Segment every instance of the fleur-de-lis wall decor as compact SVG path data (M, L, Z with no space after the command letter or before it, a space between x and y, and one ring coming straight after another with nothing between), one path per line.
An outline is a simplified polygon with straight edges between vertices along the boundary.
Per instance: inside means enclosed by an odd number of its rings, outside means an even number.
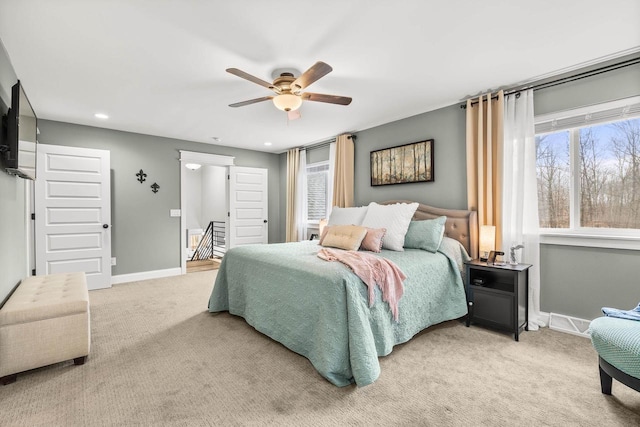
M157 193L159 190L160 186L156 183L155 182L151 185L152 191L153 193Z
M141 184L146 180L147 174L143 172L143 171L141 168L140 171L135 175L138 177L137 179Z

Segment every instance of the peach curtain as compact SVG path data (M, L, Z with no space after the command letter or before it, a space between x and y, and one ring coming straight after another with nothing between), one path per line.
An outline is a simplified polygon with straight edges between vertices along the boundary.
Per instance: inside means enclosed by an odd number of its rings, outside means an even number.
M296 187L297 185L300 161L300 151L298 148L294 148L287 151L287 175L286 212L286 242L293 242L298 241L298 231L296 215Z
M495 246L496 250L501 250L502 240L502 183L503 121L504 99L503 91L499 91L493 100L491 94L474 99L467 100L466 119L466 144L468 209L477 211L479 226L486 225L496 226Z
M354 145L350 134L343 134L336 137L336 157L334 171L334 181L332 206L343 207L352 207L354 203Z

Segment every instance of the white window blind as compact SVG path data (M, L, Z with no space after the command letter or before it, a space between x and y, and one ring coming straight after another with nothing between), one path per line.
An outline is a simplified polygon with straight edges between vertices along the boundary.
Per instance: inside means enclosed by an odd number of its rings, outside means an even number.
M327 197L329 163L325 163L321 164L315 164L307 166L307 221L318 221L323 218L326 218L328 202Z

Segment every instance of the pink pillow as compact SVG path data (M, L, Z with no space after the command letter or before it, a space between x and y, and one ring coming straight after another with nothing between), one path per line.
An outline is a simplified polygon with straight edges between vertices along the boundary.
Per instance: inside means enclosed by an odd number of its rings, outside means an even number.
M386 232L386 228L381 228L377 229L365 227L367 228L367 233L361 243L360 248L362 250L372 251L377 253L381 252L382 245L384 236Z

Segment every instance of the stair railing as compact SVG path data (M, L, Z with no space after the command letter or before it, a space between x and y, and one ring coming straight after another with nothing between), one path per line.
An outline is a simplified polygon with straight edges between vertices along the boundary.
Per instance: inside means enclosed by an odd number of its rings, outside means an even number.
M193 255L191 261L205 260L217 257L223 257L226 251L225 240L225 221L211 221L208 226Z

